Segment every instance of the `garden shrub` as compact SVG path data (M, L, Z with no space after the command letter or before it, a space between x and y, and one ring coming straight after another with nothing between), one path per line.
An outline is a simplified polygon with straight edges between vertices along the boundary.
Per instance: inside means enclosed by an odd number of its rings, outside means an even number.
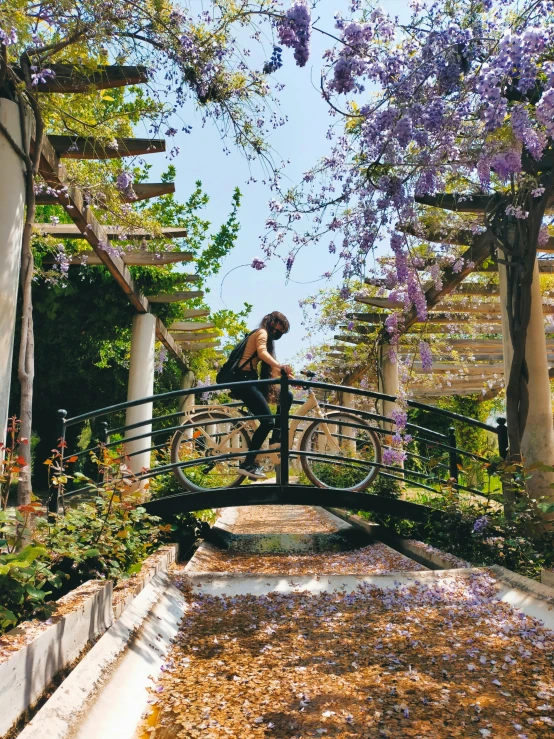
M161 525L159 517L150 516L142 506L97 496L93 501L80 504L57 516L54 525L43 518L37 520L34 535L36 540L47 548L52 561L67 577L66 591L89 579L109 579L116 581L139 572L143 561L166 539L170 529L168 525Z
M40 508L40 504L30 504L15 511L0 510L0 633L15 625L24 618L39 617L47 617L52 609L47 597L62 585L63 579L62 573L54 570L47 549L34 542L24 544L29 537L28 523L30 516Z
M498 564L528 577L539 579L541 569L554 567L554 532L545 527L539 513L542 503L537 508L526 495L519 494L511 512L507 516L503 507L491 500L465 496L447 485L440 493L431 495L422 490L415 501L439 510L442 514L440 520L419 524L397 517L383 517L378 514L358 512L363 517L381 524L391 531L401 536L418 539L463 559L471 561L475 566Z

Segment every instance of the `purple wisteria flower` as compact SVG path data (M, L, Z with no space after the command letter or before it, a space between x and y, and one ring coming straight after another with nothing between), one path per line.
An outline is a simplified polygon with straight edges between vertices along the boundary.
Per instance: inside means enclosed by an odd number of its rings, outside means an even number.
M280 20L277 26L277 30L280 41L283 45L294 49L294 58L298 66L303 67L307 63L309 56L309 49L311 30L311 15L308 7L304 0L297 0L286 12L284 18Z
M33 86L46 83L50 79L54 79L56 76L55 72L52 69L46 68L41 69L41 68L35 66L31 66L31 82Z
M473 529L474 533L482 533L490 524L490 518L486 515L479 518L474 522Z
M262 259L255 257L252 261L251 265L250 266L255 269L259 271L263 270L267 265L265 261Z
M17 43L18 38L16 30L13 27L7 32L0 28L0 44L5 46L9 46Z
M428 372L432 370L433 365L433 361L431 349L429 344L425 341L421 341L419 344L419 350L421 361L423 371Z
M116 181L116 185L117 189L121 192L125 192L133 184L133 177L131 173L124 171L119 174Z

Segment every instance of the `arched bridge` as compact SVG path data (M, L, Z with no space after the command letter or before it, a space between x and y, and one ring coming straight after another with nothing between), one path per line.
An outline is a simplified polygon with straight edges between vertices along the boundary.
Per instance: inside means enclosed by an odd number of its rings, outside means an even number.
M507 454L507 436L504 418L492 425L419 402L405 401L373 391L316 381L310 372L306 379L279 378L180 390L135 400L72 417L59 410L60 440L57 464L62 472L53 477L48 510L58 512L71 501L99 494L129 495L129 500L140 501L152 514L161 515L232 506L274 504L320 505L375 512L421 522L440 516L431 499L446 487L460 495L483 496L502 501L501 482L489 474ZM294 394L292 407L282 403L275 416L252 416L230 394L251 383L266 390L277 385L282 399ZM256 451L268 478L254 484L239 471L257 423L270 420L281 440ZM485 457L460 447L457 437L466 426L484 432L490 453ZM399 404L391 418L382 414L384 402ZM418 411L423 421L415 422L408 411Z

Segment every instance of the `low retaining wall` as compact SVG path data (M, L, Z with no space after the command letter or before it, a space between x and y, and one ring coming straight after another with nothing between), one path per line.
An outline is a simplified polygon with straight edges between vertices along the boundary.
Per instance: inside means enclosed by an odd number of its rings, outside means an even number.
M124 591L114 604L114 590L111 582L95 580L86 582L57 601L57 607L51 618L43 622L35 620L23 623L0 638L0 738L12 728L25 712L37 702L48 688L56 675L77 661L85 649L107 630L158 572L167 570L177 557L177 545L170 545L160 549L144 562L141 572L117 589Z
M554 588L554 570L544 570L544 568L541 572L541 583L550 587Z
M392 548L417 562L433 570L463 569L472 567L472 564L455 556L437 549L423 542L403 538L384 529L379 525L368 521L355 514L351 514L341 509L329 508L328 510L336 516L369 534L373 538L383 542Z

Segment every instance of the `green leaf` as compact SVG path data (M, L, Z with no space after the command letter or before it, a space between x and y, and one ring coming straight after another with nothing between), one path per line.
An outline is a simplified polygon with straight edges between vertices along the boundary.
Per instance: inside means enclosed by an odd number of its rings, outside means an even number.
M94 557L99 557L101 553L99 549L95 548L91 548L86 550L82 553L85 558Z
M552 503L538 503L537 506L542 512L547 514L554 513L554 504Z
M25 588L26 592L30 595L35 599L40 601L44 600L46 593L32 585L28 584Z

